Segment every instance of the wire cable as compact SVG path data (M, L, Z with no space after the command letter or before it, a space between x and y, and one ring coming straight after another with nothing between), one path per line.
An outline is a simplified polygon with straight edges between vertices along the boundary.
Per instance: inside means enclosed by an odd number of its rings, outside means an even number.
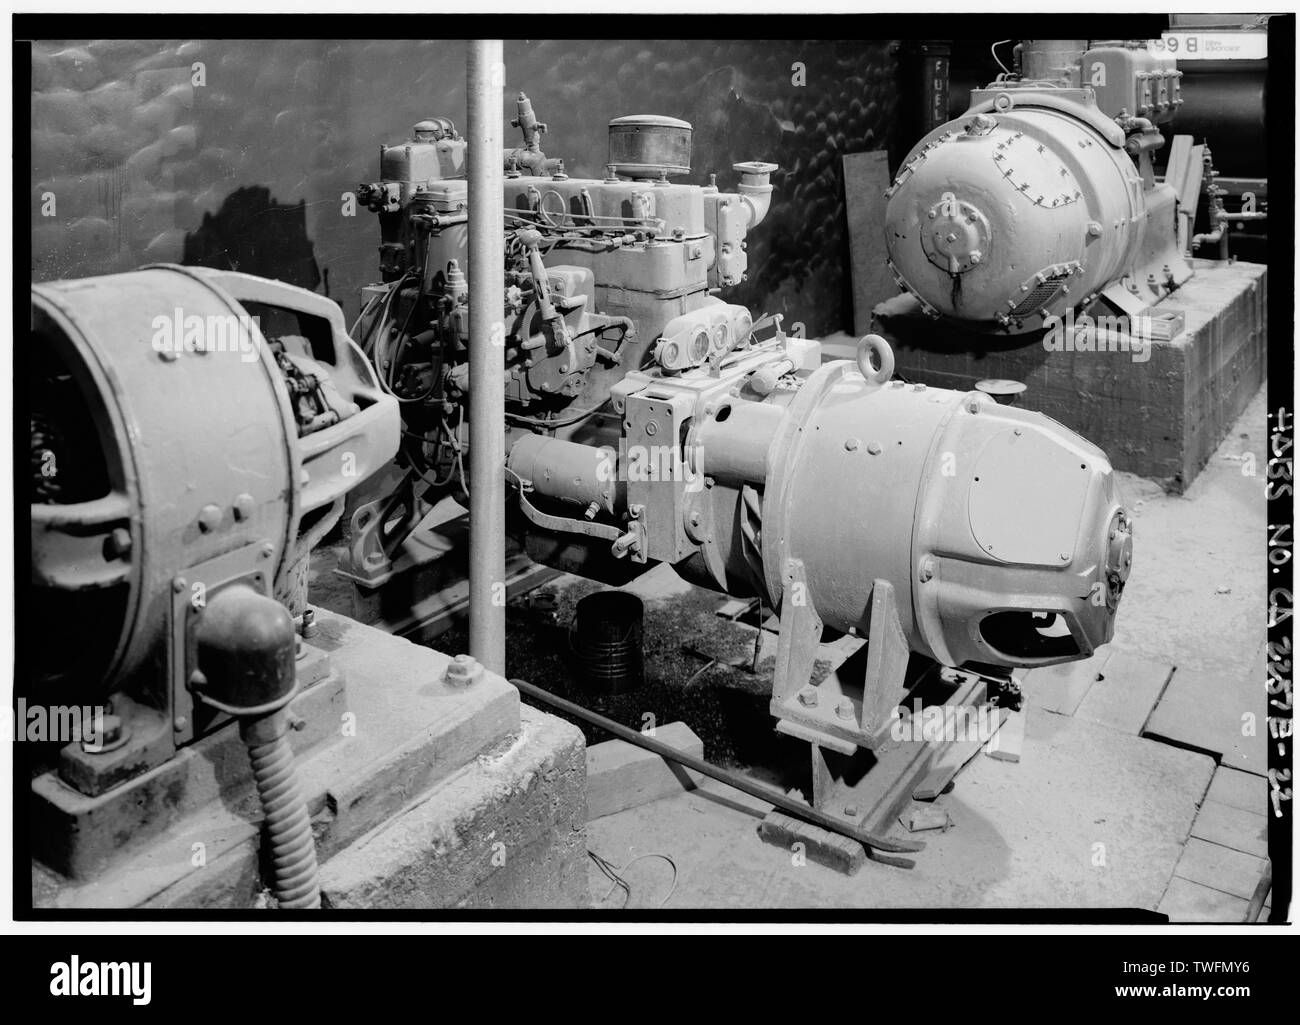
M679 881L679 869L675 862L669 855L660 853L647 853L636 856L622 866L615 866L606 859L588 849L589 857L597 867L611 882L610 889L598 899L598 903L605 901L617 889L623 890L624 898L620 910L628 908L632 895L632 885L620 874L641 860L659 859L668 863L672 870L672 880L668 891L658 905L657 909L664 908L673 895Z

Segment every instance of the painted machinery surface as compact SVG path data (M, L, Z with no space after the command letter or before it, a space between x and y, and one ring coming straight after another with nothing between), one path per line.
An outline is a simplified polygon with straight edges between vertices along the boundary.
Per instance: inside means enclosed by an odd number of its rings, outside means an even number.
M890 265L901 288L917 296L925 313L987 331L1030 332L1070 310L1101 311L1137 316L1187 281L1193 273L1179 243L1179 197L1173 186L1155 178L1151 154L1165 142L1160 131L1182 104L1179 73L1172 58L1150 53L1143 43L1033 40L1018 45L1016 71L973 93L965 115L932 131L912 149L887 193L886 242Z
M541 126L522 93L517 101L524 144L504 154L506 281L499 339L470 340L467 324L464 143L444 117L418 123L409 141L382 148L381 179L361 189L380 219L382 283L367 289L356 336L404 411L404 489L356 511L348 576L369 587L386 580L403 537L441 496L463 494L464 461L474 457L463 410L475 384L465 374L468 345L503 343L506 357L506 466L513 527L537 561L617 584L662 561L690 580L737 596L758 596L783 619L773 714L869 747L888 709L865 691L841 708L816 708L803 697L823 630L870 632L873 647L919 652L947 665L1032 666L1083 658L1109 639L1131 560L1131 527L1104 453L1046 417L966 394L891 381L892 355L883 340L867 336L856 360L822 364L819 342L785 333L779 317L757 316L717 294L746 273L745 235L763 220L770 197L770 163L738 163L735 191L671 183L689 168L690 125L674 119L641 115L611 122L609 171L603 179L573 179L540 151ZM1031 106L1027 114L1069 124L1074 142L1093 144L1124 191L1114 214L1130 223L1141 200L1141 179L1124 150L1112 155L1100 113L1074 126L1075 99L1066 113ZM1145 232L1138 217L1110 257L1117 262Z
M337 304L304 289L239 273L158 264L132 273L33 285L31 365L31 583L34 665L16 689L31 706L95 706L101 713L55 755L54 773L33 784L45 788L42 808L75 809L142 779L199 740L238 720L271 836L274 887L282 907L315 906L319 901L311 829L294 782L288 705L304 684L295 659L295 634L311 635L312 610L305 608L305 568L310 548L339 520L347 491L394 457L400 424L396 403L381 391L368 363L349 339ZM153 807L141 797L141 814L162 829L176 809ZM78 643L68 643L67 625L77 623Z

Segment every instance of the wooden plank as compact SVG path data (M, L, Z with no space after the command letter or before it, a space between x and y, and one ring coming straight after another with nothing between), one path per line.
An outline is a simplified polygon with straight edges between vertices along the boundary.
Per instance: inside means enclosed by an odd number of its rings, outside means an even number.
M985 753L996 760L1018 763L1022 753L1027 713L1026 709L1022 708L1009 713L999 729L985 746Z
M1267 815L1236 808L1208 799L1202 805L1192 825L1191 836L1262 858L1267 858Z
M886 263L884 245L886 197L884 193L890 184L887 151L846 154L843 158L846 206L852 278L855 331L860 336L871 331L872 309L899 292Z
M1266 772L1266 697L1263 665L1238 675L1177 669L1143 730L1142 735L1214 755L1223 765L1262 774Z
M799 849L807 859L851 876L861 869L868 857L862 844L850 838L795 818L778 810L774 810L764 817L759 829L761 839L770 844L794 851L796 843L803 845Z
M1253 898L1259 883L1267 871L1268 863L1265 859L1192 836L1189 840L1175 869L1175 875L1249 901Z
M1175 875L1172 879L1156 911L1168 916L1171 922L1243 922L1249 907L1248 901Z
M1101 673L1111 655L1109 648L1103 648L1085 660L1038 668L1026 672L1022 679L1022 688L1026 701L1031 705L1064 715L1073 715L1076 711Z
M941 794L965 765L985 746L986 740L977 735L969 739L944 742L924 779L912 792L913 799L920 801L931 801ZM971 707L971 724L977 723L983 714L978 707ZM1000 719L1008 713L1001 708L993 711ZM1021 728L1023 740L1023 719L1022 715Z
M1269 805L1267 777L1221 765L1214 772L1206 798L1226 805L1252 812L1266 813Z
M915 832L941 828L945 833L953 822L946 809L935 803L916 803L903 814L899 816L899 821L911 832Z
M1133 735L1139 735L1160 698L1174 670L1172 665L1142 658L1121 650L1113 651L1077 709L1076 716Z
M588 821L697 788L702 776L652 752L622 740L610 740L587 748L587 815ZM703 741L682 721L656 727L655 738L679 751L703 758Z

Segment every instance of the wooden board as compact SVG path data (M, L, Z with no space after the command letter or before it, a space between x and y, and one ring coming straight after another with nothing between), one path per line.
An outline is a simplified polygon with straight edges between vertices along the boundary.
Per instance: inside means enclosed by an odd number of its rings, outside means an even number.
M1269 787L1266 777L1220 765L1214 774L1205 798L1240 809L1267 814L1269 806Z
M1224 765L1262 775L1266 774L1266 699L1264 667L1261 663L1258 669L1236 675L1180 669L1175 672L1141 735L1212 754Z
M701 775L645 749L622 740L610 740L587 748L587 815L590 820L675 795L698 786ZM656 728L654 738L682 752L703 758L703 742L684 722L674 722Z
M1267 870L1268 862L1263 858L1204 840L1194 836L1189 839L1175 870L1175 876L1225 892L1242 899L1249 900L1254 896L1257 886Z
M1109 647L1104 647L1088 659L1033 669L1025 673L1021 680L1025 701L1030 705L1063 715L1073 715L1079 707L1096 681L1099 674L1103 674L1105 665L1111 654Z
M887 266L884 241L886 197L884 193L890 184L887 153L883 151L845 154L843 162L853 293L855 331L858 336L871 332L872 311L876 305L898 294L898 288Z
M996 760L1018 763L1022 753L1027 715L1027 709L1022 708L1008 713L1001 726L985 746L985 753Z
M1202 805L1192 825L1191 836L1261 858L1267 858L1267 818L1263 813L1247 811L1207 799Z
M1114 649L1075 713L1078 717L1134 735L1139 735L1164 691L1174 669L1171 664L1145 659L1121 650Z
M1249 901L1174 875L1156 911L1168 916L1171 922L1244 922L1249 906Z

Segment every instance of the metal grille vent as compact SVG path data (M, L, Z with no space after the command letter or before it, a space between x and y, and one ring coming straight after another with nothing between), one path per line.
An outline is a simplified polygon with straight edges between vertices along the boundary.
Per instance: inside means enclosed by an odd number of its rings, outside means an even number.
M1014 318L1022 318L1036 313L1045 307L1056 298L1069 275L1064 273L1047 278L1045 281L1036 284L1012 310L1010 316Z

